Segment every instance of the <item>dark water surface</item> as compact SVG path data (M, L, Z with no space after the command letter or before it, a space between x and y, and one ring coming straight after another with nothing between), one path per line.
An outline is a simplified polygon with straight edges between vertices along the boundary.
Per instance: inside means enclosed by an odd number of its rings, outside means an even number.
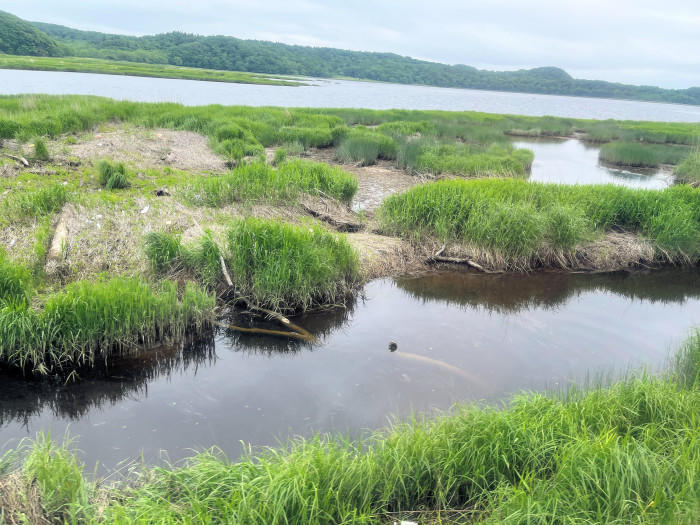
M598 160L600 146L588 144L575 139L519 139L513 142L516 147L530 149L535 155L529 180L538 182L572 184L613 184L636 188L653 189L664 189L673 183L673 175L660 169L627 168L623 169L602 165Z
M273 445L290 437L328 431L356 434L385 425L391 417L448 408L457 401L487 400L497 402L518 391L560 388L591 376L645 366L658 370L693 325L700 324L700 271L658 271L646 274L582 275L550 274L518 275L489 275L453 272L370 282L366 288L366 300L359 300L352 308L301 317L295 320L319 336L319 344L311 345L257 336L244 336L222 330L207 343L184 348L153 350L140 357L126 360L111 369L107 377L87 379L76 385L46 385L0 375L0 448L15 446L20 438L45 430L60 438L67 430L78 437L88 467L100 462L107 470L142 453L148 462L157 462L161 448L168 451L171 461L190 456L193 450L218 445L233 459L242 452L241 441L255 445ZM396 353L388 350L390 340L399 344Z
M296 87L272 86L82 73L11 70L0 69L0 94L34 93L99 95L113 98L147 102L176 102L188 105L205 105L209 104L298 107L348 107L378 109L448 110L453 111L472 110L486 112L537 116L548 115L574 118L692 122L700 122L700 106L577 97L502 92L338 80L311 80L313 85Z

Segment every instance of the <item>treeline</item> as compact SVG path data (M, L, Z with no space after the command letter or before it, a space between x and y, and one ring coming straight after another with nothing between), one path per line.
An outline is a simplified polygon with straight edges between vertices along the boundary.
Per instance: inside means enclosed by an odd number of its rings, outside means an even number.
M0 11L0 53L19 55L46 56L61 56L66 50L60 48L56 41L43 32L27 22L7 12Z
M148 36L138 37L77 30L58 25L34 22L33 26L52 39L60 52L67 56L88 57L235 71L320 77L348 77L388 82L489 90L657 101L700 105L700 86L678 91L649 86L635 86L609 82L575 79L559 68L549 67L503 72L487 71L464 65L448 65L419 60L390 53L361 52L336 49L289 45L265 41L245 40L224 36L202 36L177 32ZM4 30L0 19L0 36Z

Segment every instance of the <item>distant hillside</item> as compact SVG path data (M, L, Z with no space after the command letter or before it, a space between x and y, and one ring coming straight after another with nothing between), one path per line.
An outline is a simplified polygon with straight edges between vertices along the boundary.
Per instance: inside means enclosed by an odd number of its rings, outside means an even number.
M34 22L33 26L55 40L65 54L72 56L101 58L234 71L275 74L300 75L319 77L347 77L397 83L518 92L642 100L700 105L700 87L678 90L663 89L650 86L636 86L600 81L575 79L559 68L548 67L506 72L487 71L464 65L448 65L419 60L390 53L360 52L336 49L289 45L264 41L245 40L224 36L203 36L174 32L150 36L137 37L76 30L58 25Z
M7 12L0 11L0 53L21 55L42 56L59 56L62 52L56 42L51 38L31 24Z

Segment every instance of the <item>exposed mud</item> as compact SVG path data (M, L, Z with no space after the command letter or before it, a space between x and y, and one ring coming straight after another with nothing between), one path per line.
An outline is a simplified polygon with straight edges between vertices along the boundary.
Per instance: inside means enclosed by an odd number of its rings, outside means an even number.
M164 129L145 130L140 128L134 129L117 128L111 131L100 132L82 137L78 143L64 146L69 150L63 157L76 159L83 163L105 158L138 165L140 167L163 167L168 166L182 170L198 172L220 172L226 169L225 161L211 150L206 137L193 132Z

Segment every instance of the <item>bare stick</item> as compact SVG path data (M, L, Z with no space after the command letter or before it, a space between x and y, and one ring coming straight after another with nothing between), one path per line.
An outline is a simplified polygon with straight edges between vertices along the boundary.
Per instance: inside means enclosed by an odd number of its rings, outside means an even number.
M224 328L225 328L240 332L274 336L285 337L296 339L306 342L314 342L315 338L310 338L306 335L300 333L278 330L274 330L258 328L248 328L217 322L215 324Z
M222 255L220 255L220 261L223 274L227 284L230 287L228 288L233 287L233 283L226 266L224 259Z
M11 154L4 153L3 155L22 164L26 167L28 167L29 163L24 157L11 155Z

